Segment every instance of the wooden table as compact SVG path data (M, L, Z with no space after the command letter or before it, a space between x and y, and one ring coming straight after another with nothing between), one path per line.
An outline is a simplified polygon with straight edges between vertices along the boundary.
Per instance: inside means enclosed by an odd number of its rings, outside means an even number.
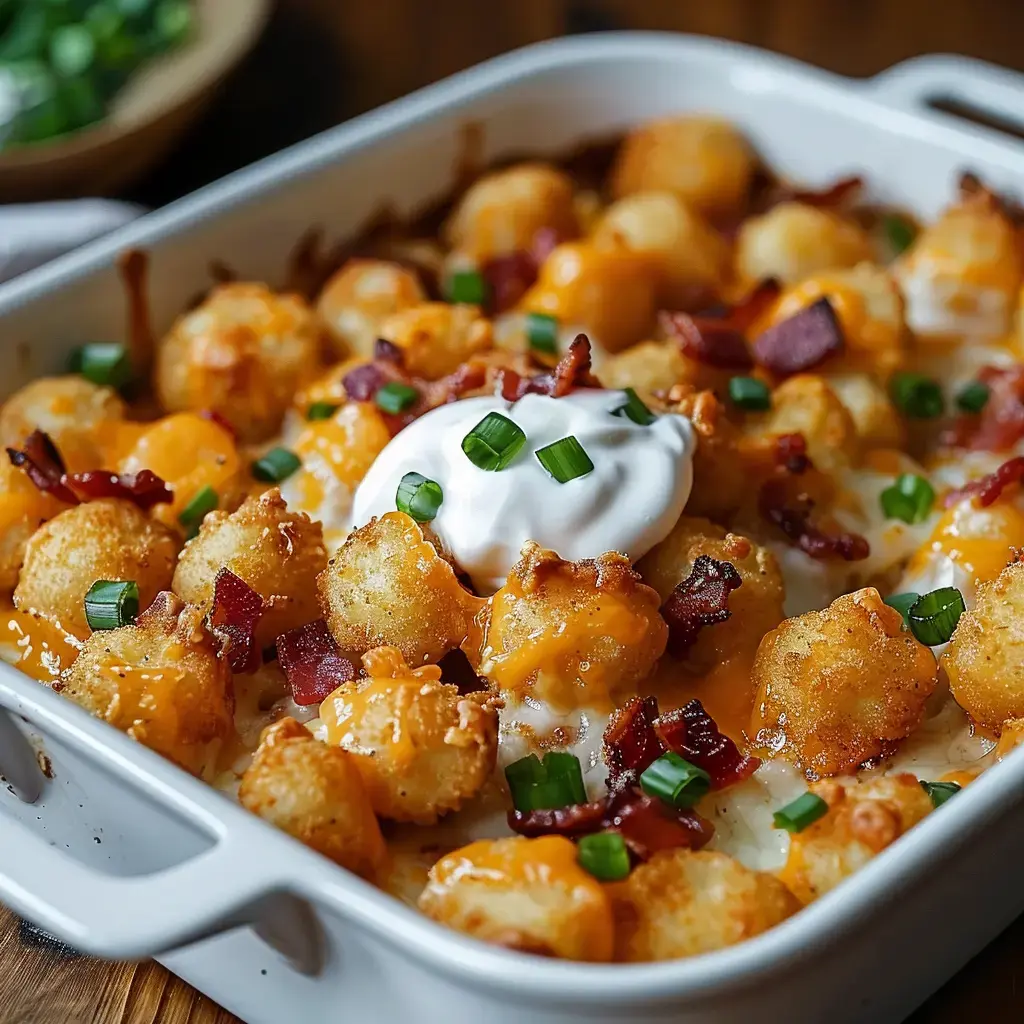
M961 52L1024 70L1024 4L1013 0L601 0L283 0L258 50L226 87L216 107L171 161L133 191L132 198L159 204L320 129L508 49L559 34L619 27L679 30L729 38L775 50L849 75L870 75L911 56L931 52ZM106 964L77 956L42 937L0 910L0 1024L227 1024L237 1019L155 965ZM983 1004L986 1013L1013 1020L1022 1017L1016 984L1024 981L1024 922L1021 918L912 1017L913 1024L951 1024L974 1018Z

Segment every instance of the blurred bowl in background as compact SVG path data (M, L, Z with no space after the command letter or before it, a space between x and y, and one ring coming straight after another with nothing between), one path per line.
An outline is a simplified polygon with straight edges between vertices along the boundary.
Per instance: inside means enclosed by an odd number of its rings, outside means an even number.
M0 202L30 201L91 195L102 196L117 193L158 163L203 111L221 80L238 64L258 39L270 12L271 0L195 0L197 27L193 39L179 50L146 64L116 97L106 118L95 125L53 140L25 145L0 152Z

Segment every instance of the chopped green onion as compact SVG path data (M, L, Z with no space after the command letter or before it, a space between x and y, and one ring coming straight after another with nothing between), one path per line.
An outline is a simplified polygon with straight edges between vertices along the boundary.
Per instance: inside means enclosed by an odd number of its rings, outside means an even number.
M581 867L598 880L611 882L622 880L628 876L630 869L630 858L624 839L620 833L611 831L582 836L577 845L577 859Z
M909 626L909 610L916 603L920 596L917 592L903 592L886 597L884 603L898 611L902 615L905 625Z
M654 422L656 417L639 397L633 388L628 387L624 389L627 399L626 403L614 411L614 415L624 415L638 425L647 426Z
M990 387L981 381L973 381L965 386L956 396L956 403L959 409L968 413L980 413L987 403L990 396Z
M395 381L391 381L384 385L376 392L375 397L376 404L386 413L397 414L406 410L418 399L419 393L415 387Z
M920 779L920 784L931 800L934 808L937 808L961 790L961 786L954 782L931 782Z
M685 808L693 806L709 791L711 782L710 774L671 751L658 757L640 776L640 787L648 795L656 797L677 808Z
M317 421L330 419L340 406L337 404L325 401L318 401L311 404L306 411L306 419L309 421Z
M888 518L897 519L909 524L921 523L931 512L935 499L934 489L926 479L916 474L905 473L900 475L892 485L881 492L880 501L883 512Z
M558 482L565 483L588 474L594 470L593 462L575 437L570 435L536 451L535 455L547 472Z
M541 313L529 313L526 317L526 332L530 347L535 350L550 354L557 354L558 348L558 320L553 316Z
M121 388L132 379L132 368L129 354L126 346L115 343L90 343L81 346L72 352L69 363L71 371L80 374L94 384L116 388Z
M498 471L507 467L525 444L526 436L520 427L508 418L498 412L491 412L466 435L462 442L462 450L474 465L488 471Z
M217 508L219 499L217 494L211 486L208 485L199 490L178 516L179 522L187 529L187 534L190 539L197 534L202 521L207 514Z
M546 809L557 809L574 804L585 803L587 798L579 760L573 755L562 752L548 752L542 761L532 754L508 765L504 771L516 810L523 812Z
M94 39L88 28L81 24L66 24L55 28L49 42L49 55L52 68L59 75L66 78L72 78L87 73L96 56L96 48Z
M89 626L93 631L115 629L134 623L139 611L139 589L136 581L116 581L98 580L90 588L85 597L85 614Z
M450 303L481 305L486 301L486 286L482 275L475 270L454 271L449 281L448 296Z
M749 411L765 411L771 407L771 393L767 384L757 378L737 376L730 379L728 386L729 397L736 406Z
M435 518L443 500L443 491L439 484L415 472L408 472L403 477L396 492L396 508L420 523L429 522Z
M825 815L828 810L828 805L825 800L815 794L807 792L773 814L773 823L775 828L782 829L792 833L800 832Z
M295 453L288 449L281 447L275 447L253 462L251 468L252 475L257 480L264 482L278 483L282 482L292 475L301 465L301 460Z
M920 642L929 646L935 646L949 641L965 608L964 598L959 590L953 587L943 587L923 595L911 607L908 613L908 621L912 632Z
M921 374L910 372L901 372L893 375L890 381L890 393L894 402L902 413L910 418L927 419L936 418L944 412L944 401L941 389L937 382Z
M913 223L906 218L897 214L888 214L883 218L882 225L887 241L894 255L899 255L911 246L916 236L917 231Z

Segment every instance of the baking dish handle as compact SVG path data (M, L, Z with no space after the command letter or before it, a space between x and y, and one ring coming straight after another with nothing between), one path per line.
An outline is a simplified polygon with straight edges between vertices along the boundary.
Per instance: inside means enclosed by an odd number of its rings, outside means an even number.
M1024 75L987 62L956 55L929 55L904 61L872 78L867 84L873 95L888 105L935 116L957 117L990 130L999 130L999 121L1005 122L1011 134L1024 134Z

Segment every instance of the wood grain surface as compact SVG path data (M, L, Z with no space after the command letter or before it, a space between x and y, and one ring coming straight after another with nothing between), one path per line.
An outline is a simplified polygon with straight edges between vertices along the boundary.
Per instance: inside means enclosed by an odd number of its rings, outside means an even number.
M1024 3L1016 0L586 0L281 0L271 25L253 55L225 87L213 110L166 165L132 190L131 198L157 205L332 124L506 50L563 33L622 28L678 30L719 36L769 48L849 75L870 75L908 57L929 52L960 52L1024 70ZM80 957L0 909L0 1024L229 1024L237 1019L154 964L109 964ZM1024 921L1020 919L911 1017L913 1024L958 1024L985 1015L1010 1020L1024 1019L1018 984L1024 988Z

